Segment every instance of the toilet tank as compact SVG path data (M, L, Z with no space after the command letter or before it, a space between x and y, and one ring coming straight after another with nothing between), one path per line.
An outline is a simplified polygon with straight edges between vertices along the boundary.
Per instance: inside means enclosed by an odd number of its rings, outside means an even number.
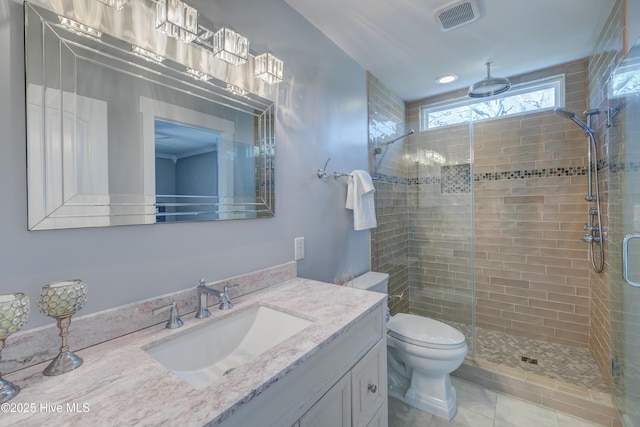
M346 285L356 288L387 294L388 292L388 286L389 276L387 273L373 272L368 272L356 278L349 281Z

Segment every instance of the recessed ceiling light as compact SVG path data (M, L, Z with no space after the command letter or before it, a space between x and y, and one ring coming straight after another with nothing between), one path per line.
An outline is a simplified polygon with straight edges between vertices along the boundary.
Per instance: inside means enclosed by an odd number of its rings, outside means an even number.
M440 77L436 79L436 82L440 84L445 84L450 83L457 80L458 78L458 76L454 74L449 74Z

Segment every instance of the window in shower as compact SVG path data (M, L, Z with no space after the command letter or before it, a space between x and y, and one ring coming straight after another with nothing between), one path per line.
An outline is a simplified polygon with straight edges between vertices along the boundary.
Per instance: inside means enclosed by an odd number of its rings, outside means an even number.
M507 116L551 109L564 106L564 74L539 80L516 85L508 92L502 95L483 100L465 98L432 105L426 105L421 108L421 131L469 122L492 119Z

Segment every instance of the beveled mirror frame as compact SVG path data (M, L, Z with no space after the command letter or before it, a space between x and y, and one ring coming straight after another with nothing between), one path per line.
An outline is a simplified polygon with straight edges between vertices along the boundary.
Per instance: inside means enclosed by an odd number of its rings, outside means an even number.
M235 67L213 57L200 46L175 40L157 31L154 26L155 3L151 0L130 0L124 10L115 10L95 0L30 0L25 3L25 56L27 108L28 229L32 230L158 223L158 201L155 194L154 161L147 142L146 149L140 136L140 150L145 152L142 161L130 168L121 169L139 175L139 192L123 194L111 192L106 183L98 184L100 171L116 167L110 164L104 142L93 148L96 154L89 162L81 160L79 134L91 132L98 141L106 125L103 121L91 122L86 114L107 117L105 101L83 97L77 90L77 83L73 78L75 61L83 61L141 79L168 90L176 90L198 100L254 117L255 197L211 197L206 201L207 209L215 209L215 219L235 219L273 217L275 213L274 157L275 149L274 103L268 98L275 98L277 88L253 77L254 55L243 66ZM59 15L98 29L102 33L100 40L76 34L59 26ZM141 58L130 52L132 44L163 55L163 63L155 63ZM185 75L186 68L205 70L212 78L206 82ZM90 192L83 192L83 179L87 176L94 177ZM196 215L186 220L211 219L211 215ZM231 93L228 85L243 89L243 94ZM72 65L69 72L48 72L63 69L63 64ZM53 45L57 50L46 50Z

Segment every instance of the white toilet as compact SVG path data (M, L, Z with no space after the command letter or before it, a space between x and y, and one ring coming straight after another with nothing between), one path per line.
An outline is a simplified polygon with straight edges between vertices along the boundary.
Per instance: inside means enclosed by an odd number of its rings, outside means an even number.
M390 318L387 325L388 394L410 405L445 419L451 420L456 412L456 392L450 381L450 373L457 369L463 362L468 350L464 335L456 329L433 319L410 314L399 313ZM347 286L388 294L388 283L389 275L385 273L368 272L349 282Z

